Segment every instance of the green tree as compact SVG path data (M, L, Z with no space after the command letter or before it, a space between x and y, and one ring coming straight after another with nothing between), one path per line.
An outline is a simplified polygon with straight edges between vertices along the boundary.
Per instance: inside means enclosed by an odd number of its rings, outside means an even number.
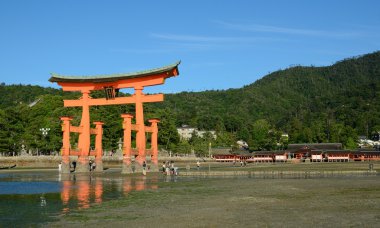
M191 138L191 145L194 151L195 155L200 157L209 155L208 154L208 149L209 149L208 145L209 145L206 141L201 138L197 136Z
M213 145L219 147L230 147L235 145L237 141L236 134L234 133L224 131L222 132L217 132L217 137Z
M263 119L262 119L255 121L252 128L253 132L252 133L252 140L248 142L248 144L250 148L250 150L269 150L275 147L278 136L278 134L275 130L271 129L271 127L267 120Z
M344 146L345 146L346 149L357 149L358 147L358 145L352 137L348 137L347 141L346 141Z
M159 113L160 115L160 122L158 126L159 128L158 139L158 143L168 150L173 150L180 140L180 139L176 126L175 121L175 117L171 111L167 109L166 109Z
M9 128L7 119L6 115L4 111L0 109L0 153L9 152L10 152L9 148L10 140L9 142L8 130Z
M187 140L180 140L180 141L176 147L175 148L175 152L181 154L190 154L192 149L191 145L190 144Z

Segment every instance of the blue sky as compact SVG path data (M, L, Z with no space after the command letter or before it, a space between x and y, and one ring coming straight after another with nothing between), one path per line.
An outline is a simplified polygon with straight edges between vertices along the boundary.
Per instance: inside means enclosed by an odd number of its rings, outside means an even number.
M125 0L121 1L71 0L60 1L56 0L1 0L0 5L0 81L9 84L27 84L58 87L48 81L51 72L68 75L86 75L119 73L150 69L167 65L181 60L179 77L168 79L164 85L148 88L146 92L157 92L172 93L183 91L199 91L217 89L239 88L252 83L269 73L296 64L321 66L330 65L339 60L380 50L380 1L374 0L347 1L335 0L302 1L290 0L284 1L214 0L170 1Z

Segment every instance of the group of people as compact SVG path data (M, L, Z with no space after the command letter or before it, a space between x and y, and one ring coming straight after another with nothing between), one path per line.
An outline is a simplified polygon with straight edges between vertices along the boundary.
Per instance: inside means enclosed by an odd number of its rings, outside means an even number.
M245 160L241 160L240 163L241 168L242 167L247 165L246 161Z
M75 172L76 167L76 163L78 162L74 161L69 164L70 172ZM59 162L58 166L58 170L60 174L62 171L62 162Z
M174 161L165 161L167 162L163 162L162 167L162 173L166 175L178 175L178 167L175 167L174 162Z
M247 164L246 160L240 160L240 166L242 167L247 165ZM234 160L233 164L235 167L236 163L236 160Z
M90 160L89 163L89 171L94 171L96 168L96 163L92 160ZM70 163L70 172L75 172L77 164L77 163L78 162L74 161ZM59 172L62 172L62 163L61 161L58 165L58 168Z

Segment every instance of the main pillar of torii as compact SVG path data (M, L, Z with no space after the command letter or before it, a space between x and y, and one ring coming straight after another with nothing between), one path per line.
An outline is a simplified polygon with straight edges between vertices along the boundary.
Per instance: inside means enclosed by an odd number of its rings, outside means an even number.
M63 91L79 91L83 95L77 100L64 100L64 107L82 107L82 116L80 126L78 145L79 154L77 166L81 172L86 172L89 163L90 147L90 136L91 132L90 123L90 106L112 105L135 104L136 118L136 128L137 132L136 139L137 145L136 145L138 153L136 158L137 164L141 166L146 159L146 148L145 129L143 109L143 103L150 102L159 102L163 101L163 94L144 95L143 91L144 87L149 86L164 84L166 78L179 75L178 66L180 62L175 63L164 67L143 71L131 73L107 75L85 76L70 76L60 75L52 73L52 77L48 81L55 82L61 86ZM126 97L118 97L118 90L125 88L134 88L135 92L132 96ZM104 90L105 94L105 98L97 98L95 99L90 96L90 92L95 90ZM69 150L66 153L71 154Z
M82 150L72 150L70 143L70 133L77 133L82 134L82 127L78 127L72 126L70 122L73 118L71 117L61 117L62 123L63 138L62 141L63 144L61 152L62 160L61 173L65 174L70 173L70 156L78 156L78 163L84 163L83 159L87 159L89 155L95 156L95 160L96 168L92 171L99 172L103 172L102 155L103 154L102 147L102 137L103 131L102 127L103 123L98 121L93 123L97 126L93 129L90 129L90 133L96 135L95 142L95 150L91 151L87 154L82 154ZM85 172L89 171L90 167L82 165L83 166L78 166L78 169L74 168L76 172ZM86 164L89 161L85 161Z

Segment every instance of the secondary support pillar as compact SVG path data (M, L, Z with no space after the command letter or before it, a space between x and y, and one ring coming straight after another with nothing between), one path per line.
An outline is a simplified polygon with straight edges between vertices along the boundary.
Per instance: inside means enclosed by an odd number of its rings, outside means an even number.
M63 144L61 154L62 152L62 160L61 173L66 173L64 174L70 173L70 156L69 158L70 152L70 121L73 119L70 117L63 117L59 118L63 121L62 127L63 135L63 141L62 139Z
M95 159L95 163L96 165L95 172L101 172L103 171L102 154L103 156L102 144L102 140L103 130L102 126L104 123L99 121L98 122L94 122L96 131L95 146L95 152L96 150Z
M151 159L151 170L154 171L158 171L159 167L158 166L158 123L161 122L157 119L150 119L149 121L151 124L152 133L151 138L151 152L152 150Z
M132 166L131 161L132 163L131 156L131 137L132 125L132 121L133 115L129 114L122 114L121 116L123 119L123 127L124 131L123 142L123 156L122 173L133 173Z

